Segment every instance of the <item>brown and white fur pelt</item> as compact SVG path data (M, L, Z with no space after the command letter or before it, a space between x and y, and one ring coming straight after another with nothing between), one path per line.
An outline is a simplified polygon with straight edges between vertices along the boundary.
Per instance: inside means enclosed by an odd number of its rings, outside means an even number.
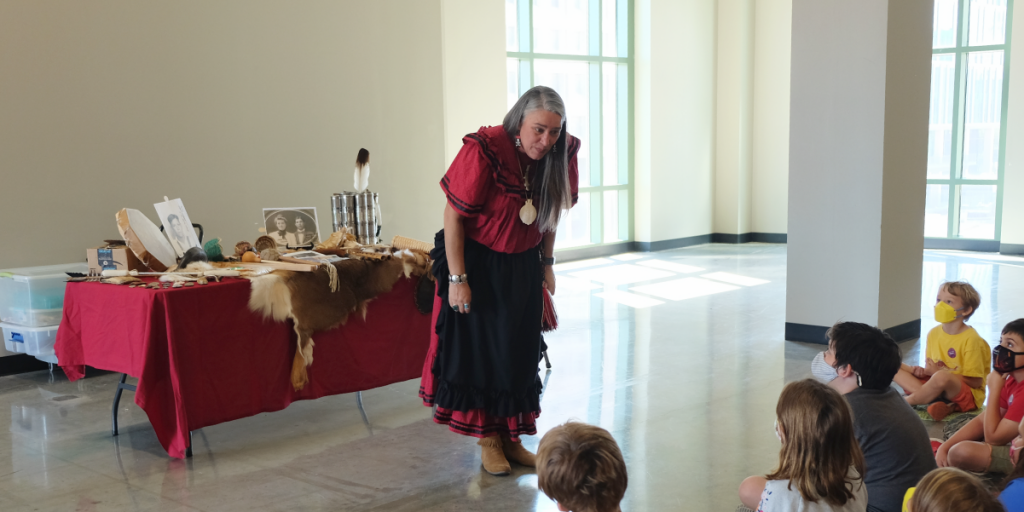
M418 261L414 254L401 251L388 260L371 260L349 259L333 263L337 270L338 284L336 291L331 291L330 276L324 267L312 272L279 271L251 279L250 310L277 321L293 320L298 339L298 344L291 371L291 383L296 391L301 390L308 382L307 367L313 363L313 333L328 330L344 324L351 313L361 311L365 319L367 303L380 294L390 291L399 278L412 274Z

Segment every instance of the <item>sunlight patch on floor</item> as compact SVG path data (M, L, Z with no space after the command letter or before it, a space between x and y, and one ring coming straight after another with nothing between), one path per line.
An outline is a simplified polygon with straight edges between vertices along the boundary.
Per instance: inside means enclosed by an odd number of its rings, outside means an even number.
M630 290L668 300L677 301L698 297L739 289L738 287L718 282L695 277L691 277L653 284L633 287Z

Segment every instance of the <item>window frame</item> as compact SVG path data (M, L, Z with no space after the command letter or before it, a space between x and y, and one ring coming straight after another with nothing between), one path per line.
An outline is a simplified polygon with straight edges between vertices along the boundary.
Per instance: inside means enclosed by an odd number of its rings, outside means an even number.
M951 136L950 165L948 178L926 178L926 185L948 185L947 226L945 237L925 237L930 246L941 245L942 241L955 240L986 243L998 242L1001 237L1004 171L1005 172L1006 129L1008 112L1011 34L1014 0L1007 0L1004 44L969 46L970 0L957 0L957 30L954 46L946 48L932 48L932 55L954 55L953 103ZM1000 131L998 144L997 175L995 179L963 179L964 143L966 125L965 106L967 99L968 59L970 54L988 51L1003 51L1003 71L1001 93ZM960 236L960 213L961 188L965 185L980 185L997 186L993 238L968 238Z
M603 36L603 0L579 0L588 4L588 55L541 53L533 52L534 42L533 12L534 0L514 0L516 4L518 51L506 51L506 59L518 59L518 96L534 86L535 60L582 62L589 63L589 126L590 145L580 149L590 153L590 185L579 188L579 194L590 194L590 230L589 243L561 247L556 243L556 251L577 250L623 243L631 243L634 239L634 121L633 117L634 81L633 0L615 0L616 19L614 43L617 57L606 57L603 46L607 42ZM604 185L604 147L605 137L603 108L605 63L616 63L616 132L621 135L616 139L618 180L624 184ZM604 195L611 191L618 191L617 231L618 239L605 241ZM626 208L622 208L624 195Z

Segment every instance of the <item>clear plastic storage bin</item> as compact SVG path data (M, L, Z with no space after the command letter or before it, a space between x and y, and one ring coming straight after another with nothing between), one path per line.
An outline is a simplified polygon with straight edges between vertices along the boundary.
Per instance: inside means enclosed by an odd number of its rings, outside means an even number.
M54 347L57 333L59 326L41 327L28 327L4 323L0 323L0 328L4 337L4 344L7 351L15 353L24 353L49 362L56 362Z
M0 270L0 322L9 323L32 327L53 326L59 324L62 317L62 310L67 277L66 272L75 272L88 273L88 263L69 264L19 268Z

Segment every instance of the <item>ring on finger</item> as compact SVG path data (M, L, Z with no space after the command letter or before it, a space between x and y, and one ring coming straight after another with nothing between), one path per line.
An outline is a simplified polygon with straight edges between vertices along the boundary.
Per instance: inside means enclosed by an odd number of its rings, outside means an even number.
M470 305L468 304L463 304L463 310L467 312L469 311Z
M459 312L459 306L455 305L453 305L452 308L455 312Z

